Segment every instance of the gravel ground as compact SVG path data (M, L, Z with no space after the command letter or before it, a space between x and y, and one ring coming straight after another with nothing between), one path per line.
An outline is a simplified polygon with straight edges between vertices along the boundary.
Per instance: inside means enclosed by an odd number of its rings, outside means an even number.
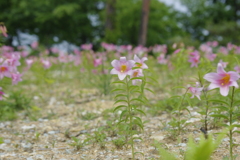
M36 121L31 120L26 116L24 112L19 113L19 119L14 121L1 122L0 127L1 131L0 135L3 139L4 143L0 144L0 156L1 160L89 160L114 160L122 159L124 160L131 159L131 149L126 146L122 148L117 148L112 142L112 140L117 139L118 136L107 136L104 141L106 143L104 148L97 143L83 145L78 151L75 146L68 145L74 142L70 137L76 137L82 141L90 135L93 135L98 128L106 126L107 120L115 118L113 113L107 112L109 117L107 118L103 113L108 109L112 109L114 101L112 101L102 97L94 97L94 94L73 103L67 104L53 96L47 100L48 104L39 111ZM171 116L167 113L163 113L157 116L148 115L142 118L146 121L143 133L135 136L141 137L144 141L136 140L135 143L135 150L144 153L144 156L138 154L137 159L141 160L150 159L161 159L158 151L153 145L154 141L162 143L170 151L176 154L181 159L183 159L183 154L186 149L188 139L191 134L196 141L200 140L201 131L198 129L202 126L200 122L201 117L194 108L190 111L192 116L185 117L192 123L185 128L185 132L176 139L172 138L167 129L167 122L170 121ZM228 155L228 138L225 137L219 147L213 154L212 159L216 160L223 159L224 156ZM239 154L240 147L236 147L233 154ZM240 139L239 135L234 136L236 143L239 143ZM33 99L36 103L39 101L38 96ZM214 133L221 130L214 129L210 131Z

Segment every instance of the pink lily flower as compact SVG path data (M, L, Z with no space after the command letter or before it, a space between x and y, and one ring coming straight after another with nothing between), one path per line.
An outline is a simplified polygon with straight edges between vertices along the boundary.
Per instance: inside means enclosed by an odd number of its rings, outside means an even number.
M226 68L226 67L228 63L229 62L224 62L221 60L218 62L224 67L222 68Z
M11 75L9 66L8 66L4 64L0 65L0 79L4 78L4 76L11 78Z
M237 73L240 73L240 65L239 67L238 65L234 67L234 71L235 69Z
M98 59L94 59L94 67L96 67L102 64L102 59L100 58Z
M200 62L200 56L198 55L194 56L190 56L188 62L192 63L191 64L191 67L198 67L198 63Z
M31 47L34 49L37 49L38 45L38 43L39 42L35 41L31 43Z
M31 59L26 59L25 62L26 63L28 68L30 68L34 61Z
M82 44L81 47L83 50L92 50L93 45L91 44Z
M217 54L209 53L208 53L204 55L206 56L205 57L211 61L214 61L215 57L216 59Z
M19 82L22 81L21 76L23 75L18 72L16 73L12 73L11 78L12 76L12 84L15 85Z
M203 87L198 87L200 86L198 82L196 82L196 87L190 87L192 86L188 87L188 88L192 94L192 97L190 98L194 98L195 95L200 101L201 99L200 98L201 92L203 89Z
M163 64L167 64L167 59L165 58L165 54L164 53L160 54L160 55L161 56L157 57L158 63Z
M208 88L209 90L217 88L220 88L220 94L224 96L227 96L229 91L229 87L232 86L238 88L238 85L236 81L240 78L239 74L238 73L233 71L227 72L224 69L224 68L220 62L219 64L218 62L217 73L209 73L204 76L204 80L205 79L211 83Z
M143 62L149 59L147 57L143 57L141 60L137 55L134 55L134 61L138 63L134 66L139 67L142 69L146 69L149 67Z
M41 64L42 63L44 68L47 69L51 67L51 65L50 61L46 60L41 60Z
M117 74L120 80L123 80L127 75L131 75L132 71L132 67L135 65L135 61L131 60L126 60L126 57L120 57L120 60L113 60L111 63L114 68L110 71L110 74Z
M132 72L130 76L131 78L138 77L142 77L143 76L142 69L134 69L136 70L132 70ZM134 79L133 81L132 79L132 84L135 85L136 85L136 82L139 81L141 82L143 80L138 79Z

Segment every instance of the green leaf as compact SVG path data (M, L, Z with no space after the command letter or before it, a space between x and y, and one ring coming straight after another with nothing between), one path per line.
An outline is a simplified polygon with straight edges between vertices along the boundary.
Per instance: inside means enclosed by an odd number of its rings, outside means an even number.
M129 91L131 91L135 89L139 89L139 86L135 86L133 85L129 87Z
M227 120L230 119L226 116L221 114L214 114L210 115L212 117L223 118Z
M145 103L142 99L138 98L134 98L130 100L130 102L135 101L136 101L140 102L144 104Z
M126 108L128 107L125 105L120 105L118 106L112 111L115 112L120 109L125 107Z
M114 99L117 99L119 97L126 97L127 99L127 95L123 94L119 94L115 96Z
M167 151L159 145L158 147L157 147L161 156L161 160L177 160L177 159L174 154Z
M122 120L122 118L127 112L127 110L123 110L121 114L120 115L120 120ZM127 118L126 117L126 119L127 119Z
M143 110L137 109L133 109L138 112L139 112L144 115L146 116L145 112L141 111Z
M123 81L116 81L111 83L116 84L125 84L123 85L127 84Z
M233 106L235 106L240 105L240 100L235 101L233 102Z
M131 81L134 80L143 80L143 78L141 77L134 77L130 79Z
M152 89L146 88L144 89L147 90L154 94L155 95L154 91L150 90Z
M119 89L115 89L110 92L112 93L118 91L126 91L123 89L121 89L117 88Z
M79 141L79 139L75 137L71 137L74 142L78 143Z
M127 100L117 100L114 104L114 105L118 103L123 102L128 103Z
M224 111L228 111L230 109L228 107L222 106L213 106L213 108L215 108L219 109L223 111L224 109Z
M158 83L158 81L152 77L150 76L146 76L146 78L148 78L155 82L157 85Z
M235 130L234 132L233 130L233 133L237 133L240 134L240 131L239 130Z
M214 99L210 99L210 100L207 101L210 102L214 102L226 104L228 107L229 105L230 104L226 102L221 100Z

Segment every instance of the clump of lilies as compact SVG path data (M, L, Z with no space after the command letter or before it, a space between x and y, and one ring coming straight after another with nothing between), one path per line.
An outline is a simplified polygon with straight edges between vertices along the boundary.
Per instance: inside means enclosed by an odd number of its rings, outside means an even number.
M119 102L123 102L126 104L117 106L114 110L115 111L119 109L122 109L122 113L121 113L119 122L124 123L125 126L127 126L126 133L125 137L131 137L126 139L127 142L128 140L128 144L131 144L132 154L132 159L135 159L135 154L140 152L135 152L134 149L134 139L137 139L133 136L137 133L136 132L133 128L136 126L140 127L141 130L143 130L143 123L140 117L139 117L134 113L146 114L139 107L139 103L140 103L144 104L144 100L147 98L144 96L144 91L145 85L146 83L144 78L140 78L144 76L143 71L143 69L147 69L149 67L143 62L147 60L147 56L140 59L137 55L134 55L134 60L129 60L128 61L126 57L120 57L120 60L113 60L111 63L114 68L109 72L112 74L117 74L120 81L114 82L124 84L125 90L121 89L116 89L119 90L127 92L116 95L116 97L124 97L123 99L117 100L116 100L115 104ZM137 86L138 82L142 82L141 86ZM127 82L122 82L125 78ZM130 82L132 82L132 86L131 84Z
M9 48L7 48L3 46L3 47L0 48L1 57L0 58L0 80L4 79L6 77L11 79L12 81L12 85L16 85L18 82L22 81L22 74L20 74L17 68L19 65L20 67L20 59L21 57L19 52L14 52L13 49ZM3 95L4 95L4 91L3 93L1 86L0 88L1 88L0 96L0 100L1 100Z

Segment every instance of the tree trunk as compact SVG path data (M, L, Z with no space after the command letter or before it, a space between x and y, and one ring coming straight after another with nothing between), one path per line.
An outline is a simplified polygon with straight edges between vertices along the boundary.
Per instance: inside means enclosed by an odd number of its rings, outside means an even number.
M140 45L145 46L146 44L147 30L148 20L149 14L149 10L150 0L143 0L142 3L141 21L140 28L138 43L138 45Z
M106 22L105 24L106 30L113 30L115 27L114 22L115 10L116 10L115 8L116 0L107 0L106 7L106 15L107 13L106 18Z

